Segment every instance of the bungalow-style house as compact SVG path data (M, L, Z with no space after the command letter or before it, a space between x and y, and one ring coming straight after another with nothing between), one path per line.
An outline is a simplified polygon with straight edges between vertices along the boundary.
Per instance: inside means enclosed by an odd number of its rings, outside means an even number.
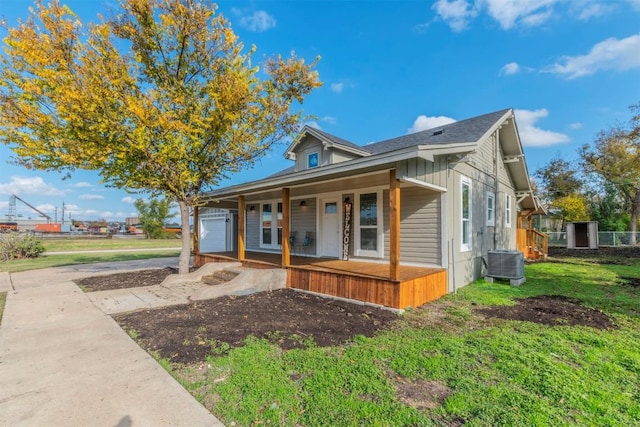
M308 126L301 130L299 138L286 149L285 157L294 163L291 167L263 179L216 190L206 194L207 205L195 211L196 265L233 258L254 265L274 265L288 269L287 287L295 288L398 308L415 307L455 290L485 275L487 251L495 249L520 249L530 258L544 246L534 242L536 231L522 229L523 221L540 208L529 178L513 110L506 109L395 138L361 146Z

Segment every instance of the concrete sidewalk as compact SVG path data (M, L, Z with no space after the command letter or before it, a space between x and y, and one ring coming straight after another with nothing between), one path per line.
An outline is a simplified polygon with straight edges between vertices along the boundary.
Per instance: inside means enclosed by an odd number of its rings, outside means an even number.
M177 265L177 258L156 260L76 266L12 274L6 305L0 330L0 425L23 426L85 426L218 426L222 424L204 408L123 331L111 317L101 312L71 280L76 278L139 269Z

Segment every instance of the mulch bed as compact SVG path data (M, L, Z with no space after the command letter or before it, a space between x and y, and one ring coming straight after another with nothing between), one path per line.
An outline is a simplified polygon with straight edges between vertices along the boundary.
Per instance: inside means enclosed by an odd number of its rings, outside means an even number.
M597 310L582 306L579 300L559 295L543 295L519 299L516 305L510 306L495 306L476 308L474 311L487 317L494 317L509 320L528 321L551 326L559 326L563 325L572 326L587 326L599 329L608 329L616 327L607 315Z
M388 327L398 317L395 313L386 310L324 298L288 289L243 296L232 296L151 310L145 310L113 316L115 320L127 331L134 330L138 341L143 347L173 361L187 364L201 362L214 350L242 346L248 336L266 338L280 346L283 350L305 347L311 340L320 346L331 346L344 344L357 335L371 336L380 330ZM543 295L521 299L513 306L477 307L474 312L483 316L534 322L552 326L581 325L602 329L616 328L610 318L601 312L581 305L580 301L562 296ZM129 272L87 278L75 281L88 292L110 289L118 289L160 284L167 275L176 273L172 268ZM636 278L625 281L631 286L637 286Z
M221 348L220 343L226 343L231 348L243 345L245 338L251 335L260 338L266 338L276 343L283 349L301 348L306 346L305 340L312 339L318 346L331 346L345 343L357 335L371 336L397 318L396 314L390 311L320 297L288 289L236 297L231 296L161 309L146 310L114 316L115 320L126 330L135 329L139 343L149 351L156 351L163 357L179 363L201 362L213 347Z
M177 269L166 267L168 268L157 269L141 270L130 272L126 272L100 276L89 277L75 280L74 282L85 292L92 292L117 289L123 289L156 285L160 284L168 276L172 274L177 274Z

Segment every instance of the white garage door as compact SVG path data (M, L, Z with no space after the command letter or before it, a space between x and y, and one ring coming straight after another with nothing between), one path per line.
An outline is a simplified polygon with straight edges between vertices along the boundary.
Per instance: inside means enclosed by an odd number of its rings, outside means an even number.
M226 218L226 214L211 218L205 218L201 219L200 238L199 246L200 248L200 252L222 252L226 251L226 231L227 227Z

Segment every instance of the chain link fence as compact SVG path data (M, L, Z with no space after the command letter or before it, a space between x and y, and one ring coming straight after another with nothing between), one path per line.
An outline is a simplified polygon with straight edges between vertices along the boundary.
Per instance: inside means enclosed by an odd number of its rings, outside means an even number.
M634 233L630 232L606 231L600 231L598 234L598 238L599 246L611 246L615 247L620 246L631 246L632 236ZM562 247L567 247L567 239L566 232L547 232L549 246ZM636 232L635 246L640 246L640 232Z

